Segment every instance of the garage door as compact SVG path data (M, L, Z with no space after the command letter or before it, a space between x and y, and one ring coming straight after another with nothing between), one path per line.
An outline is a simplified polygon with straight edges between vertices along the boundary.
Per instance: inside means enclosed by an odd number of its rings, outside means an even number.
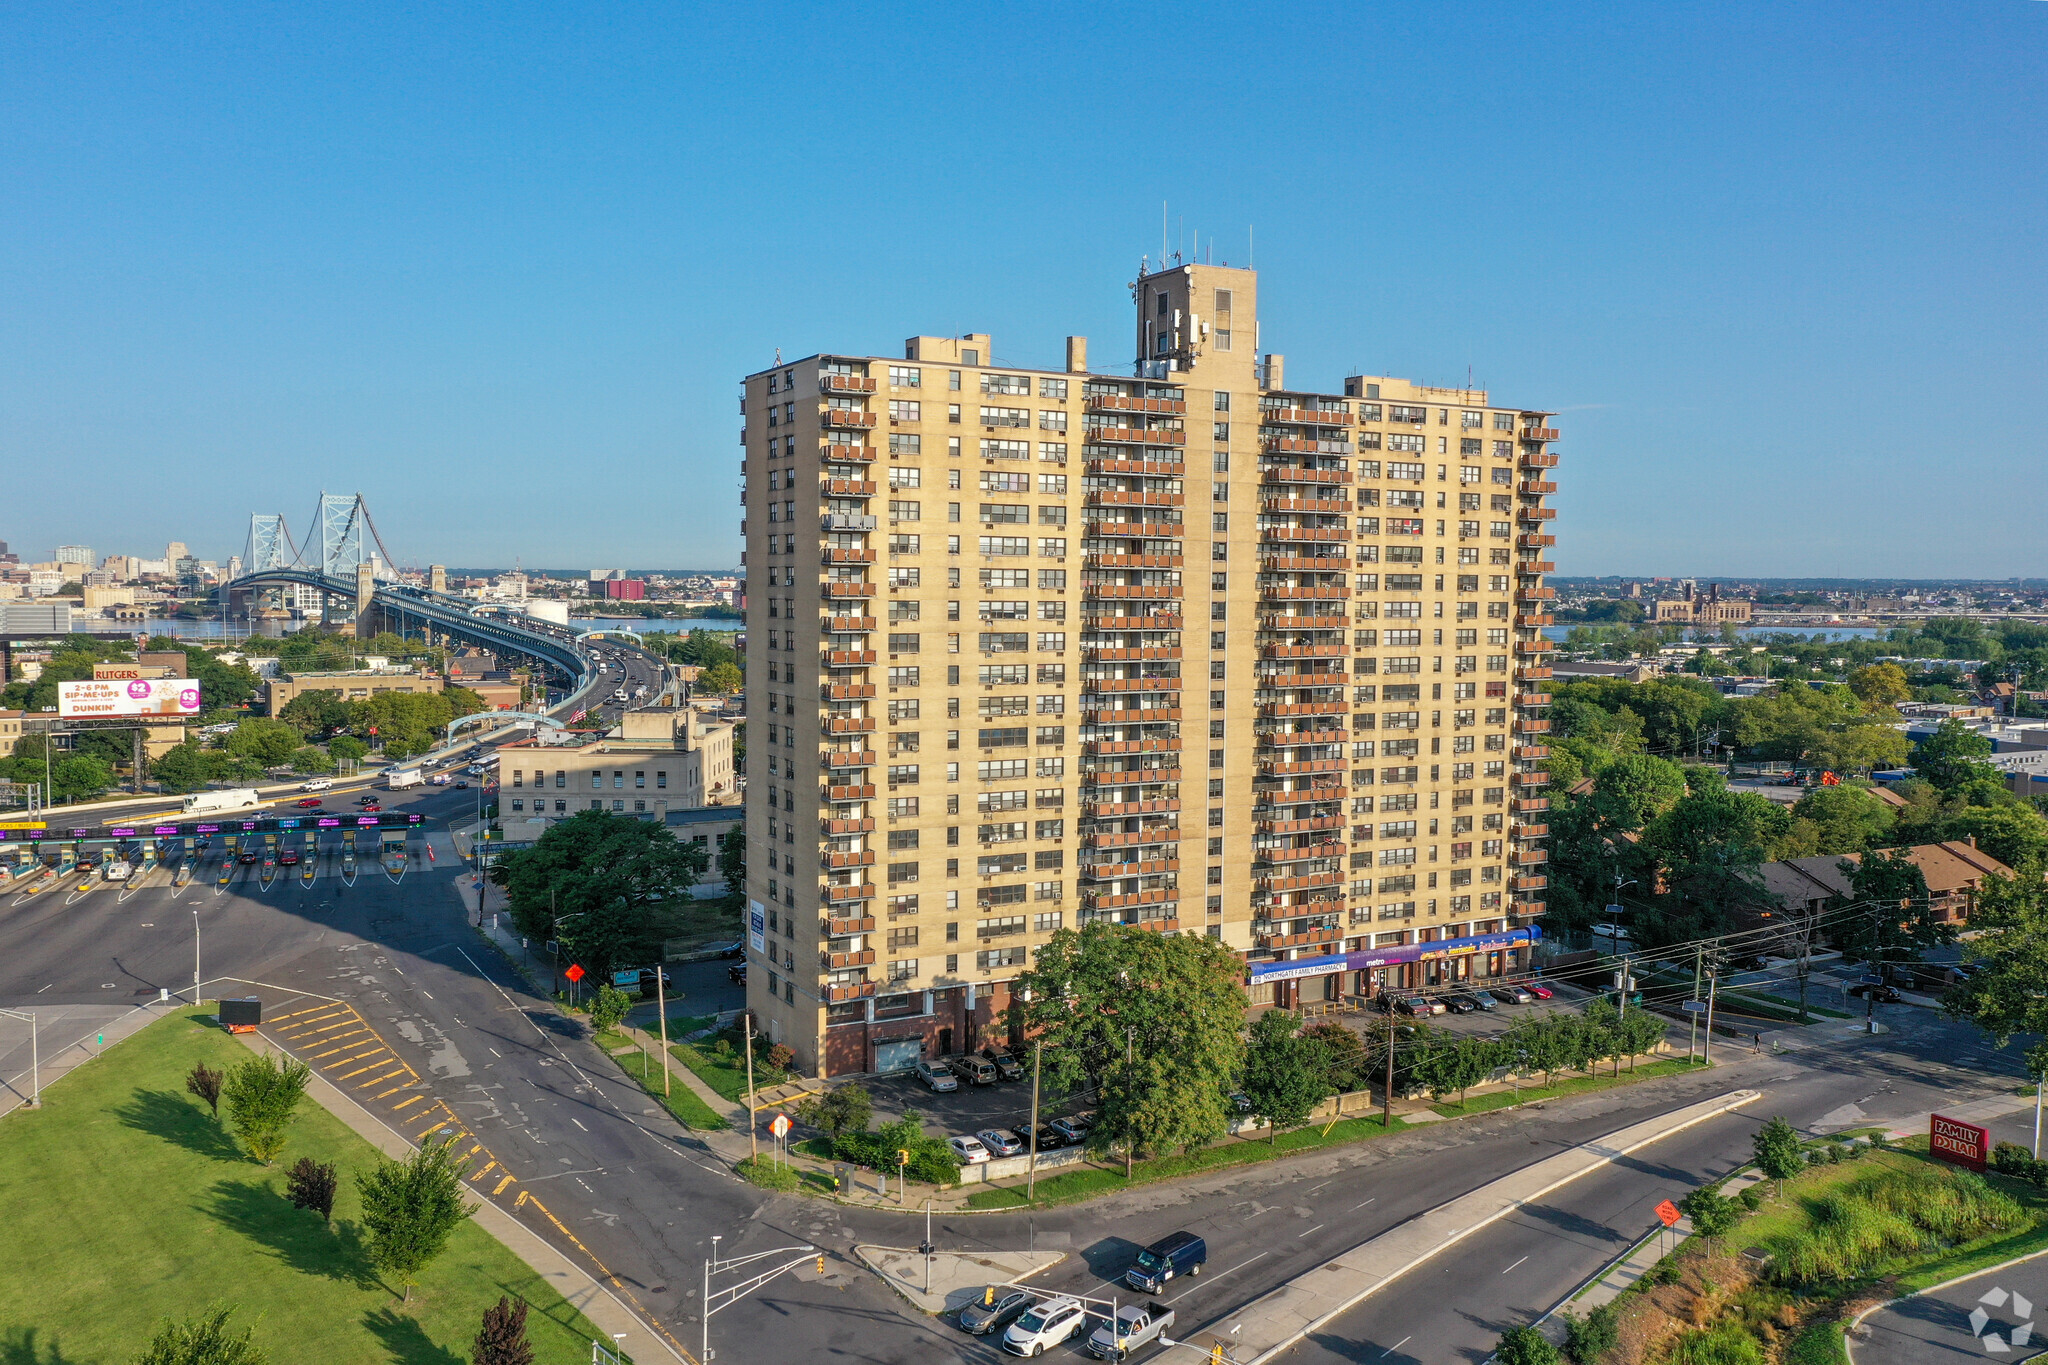
M922 1039L910 1039L878 1042L875 1046L874 1070L879 1073L887 1073L907 1071L913 1068L922 1056L923 1046Z

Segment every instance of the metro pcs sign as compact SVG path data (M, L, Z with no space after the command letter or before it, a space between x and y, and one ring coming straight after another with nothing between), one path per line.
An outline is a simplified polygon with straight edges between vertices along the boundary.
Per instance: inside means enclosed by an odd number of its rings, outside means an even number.
M1937 1115L1930 1117L1930 1151L1934 1157L1981 1172L1986 1168L1990 1143L1988 1130L1979 1126Z

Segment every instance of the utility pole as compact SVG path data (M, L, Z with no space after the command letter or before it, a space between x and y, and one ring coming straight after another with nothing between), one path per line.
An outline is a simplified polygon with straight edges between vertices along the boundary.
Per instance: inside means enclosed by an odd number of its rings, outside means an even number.
M1391 1008L1387 1011L1386 1072L1383 1094L1383 1132L1391 1131L1391 1102L1395 1071L1395 1023Z
M1125 1174L1127 1182L1132 1178L1133 1164L1134 1135L1127 1133L1124 1140L1125 1154ZM1127 1055L1126 1059L1127 1077L1133 1061L1134 1026L1127 1026ZM1112 1334L1115 1326L1112 1322Z
M1711 1042L1718 969L1717 965L1708 969L1708 992L1705 1033L1702 1042L1702 1060L1704 1064L1711 1065Z
M658 956L655 968L660 1046L663 1056L662 1066L664 1078L664 1097L669 1097L671 1093L671 1079L667 1049L666 1028L665 994L663 982L663 965Z
M755 1098L752 1050L751 1012L743 1014L744 1042L747 1066L747 1114L752 1160L758 1165L758 1126L755 1120Z
M2032 1150L2034 1158L2038 1162L2041 1138L2043 1093L2044 1081L2048 1081L2048 1072L2037 1076L2037 1086L2033 1142Z
M1040 1125L1039 1112L1042 1051L1042 1041L1034 1042L1029 1161L1027 1176L1027 1204L1035 1201L1036 1157L1038 1153Z

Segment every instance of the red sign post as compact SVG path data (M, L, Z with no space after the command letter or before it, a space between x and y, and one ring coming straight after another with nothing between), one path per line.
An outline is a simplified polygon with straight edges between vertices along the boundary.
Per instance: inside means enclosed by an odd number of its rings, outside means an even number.
M1986 1169L1990 1144L1988 1130L1982 1127L1935 1114L1930 1117L1930 1152L1934 1157L1980 1172Z

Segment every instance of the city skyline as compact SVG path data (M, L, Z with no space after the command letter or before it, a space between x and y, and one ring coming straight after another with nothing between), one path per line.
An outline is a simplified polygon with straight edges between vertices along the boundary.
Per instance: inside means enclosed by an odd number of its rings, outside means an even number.
M1640 15L1628 25L1480 6L1455 33L1390 15L1296 9L1256 26L1087 14L1089 44L1018 35L1032 81L978 80L985 34L949 15L909 27L863 58L871 96L859 102L745 75L755 36L740 20L507 16L417 28L311 15L284 25L230 17L192 39L166 19L19 15L3 70L19 101L16 206L0 223L11 260L3 438L13 458L17 545L149 543L175 527L203 558L226 559L250 511L294 513L321 486L363 488L401 558L568 562L597 533L608 561L730 563L738 552L735 375L833 342L887 355L912 333L993 332L1019 364L1054 364L1065 331L1120 332L1096 280L1130 278L1162 249L1260 267L1276 300L1262 348L1318 358L1317 388L1359 369L1551 398L1568 427L1564 573L1986 577L2048 572L2020 499L1927 498L1931 479L1981 491L2032 472L2025 414L2040 398L2029 320L2039 313L2039 180L2013 174L2039 121L2044 12L2015 5L1926 25L1912 8L1741 7ZM1113 188L1074 175L1075 154L1166 107L1177 113L1174 147L1135 154ZM780 38L790 61L827 63L860 33L856 16L818 13ZM1278 56L1311 48L1358 53L1363 77L1310 76ZM955 95L978 111L912 143L898 131ZM82 467L111 476L89 518L66 490ZM868 174L846 162L818 189L832 147L864 149ZM1882 539L1905 504L1923 535ZM1161 56L1132 72L1117 55L1136 43Z

